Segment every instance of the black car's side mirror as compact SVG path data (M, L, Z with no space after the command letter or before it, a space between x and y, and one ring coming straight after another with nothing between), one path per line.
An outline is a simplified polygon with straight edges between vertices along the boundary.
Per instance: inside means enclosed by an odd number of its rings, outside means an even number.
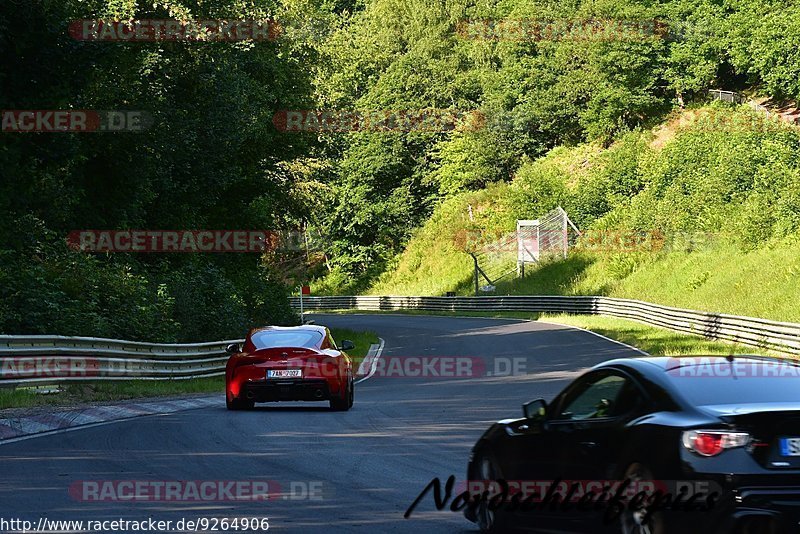
M546 416L547 402L543 399L537 399L526 403L522 405L524 417L527 419L542 419Z
M230 343L232 344L227 345L225 351L226 349L226 353L231 354L235 354L241 352L240 344L236 343Z
M352 350L355 348L355 344L352 341L348 340L342 340L340 349L344 351Z

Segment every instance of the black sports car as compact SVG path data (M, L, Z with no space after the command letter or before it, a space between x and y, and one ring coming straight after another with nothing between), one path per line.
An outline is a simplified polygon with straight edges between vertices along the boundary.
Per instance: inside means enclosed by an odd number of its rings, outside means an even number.
M501 532L514 528L540 531L691 532L800 532L800 362L766 357L734 356L725 357L661 357L612 360L598 365L575 380L548 404L540 398L523 405L524 418L503 420L490 427L473 447L467 471L468 483L495 481L490 493L484 484L484 498L465 508L465 515L484 531ZM625 508L609 514L609 503L622 482L626 491L650 488L638 501L628 498ZM574 492L560 494L562 506L542 481ZM494 504L486 496L500 494L501 482L511 489ZM583 495L590 495L585 506L575 506ZM517 503L507 498L517 493ZM660 490L660 497L653 497L654 489ZM600 488L607 489L603 499Z

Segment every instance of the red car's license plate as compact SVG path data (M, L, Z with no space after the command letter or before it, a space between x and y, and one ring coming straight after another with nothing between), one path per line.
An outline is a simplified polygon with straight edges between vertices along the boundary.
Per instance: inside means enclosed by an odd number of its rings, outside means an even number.
M267 370L267 379L276 378L302 378L302 369L280 369L278 370Z

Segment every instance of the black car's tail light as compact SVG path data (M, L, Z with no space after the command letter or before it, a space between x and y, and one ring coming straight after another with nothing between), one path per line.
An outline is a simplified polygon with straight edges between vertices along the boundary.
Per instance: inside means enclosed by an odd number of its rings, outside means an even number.
M682 441L685 448L702 456L710 457L720 454L723 450L733 448L746 446L750 440L750 434L742 432L733 432L713 430L693 430L683 432Z

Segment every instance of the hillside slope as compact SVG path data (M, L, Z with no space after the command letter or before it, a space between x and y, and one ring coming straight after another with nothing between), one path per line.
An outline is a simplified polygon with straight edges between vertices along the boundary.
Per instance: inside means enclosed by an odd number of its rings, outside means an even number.
M800 133L795 129L764 118L745 108L709 106L680 113L654 131L631 133L607 149L592 145L556 149L541 159L523 166L512 182L495 185L482 191L462 194L443 203L369 292L373 294L436 295L451 291L470 295L473 290L472 258L464 251L464 233L479 231L493 237L514 230L516 218L535 218L560 204L585 234L566 260L548 262L528 271L524 280L508 276L497 284L496 294L597 294L631 298L704 310L800 321ZM659 240L630 241L631 236L659 236ZM513 251L494 259L513 263Z

